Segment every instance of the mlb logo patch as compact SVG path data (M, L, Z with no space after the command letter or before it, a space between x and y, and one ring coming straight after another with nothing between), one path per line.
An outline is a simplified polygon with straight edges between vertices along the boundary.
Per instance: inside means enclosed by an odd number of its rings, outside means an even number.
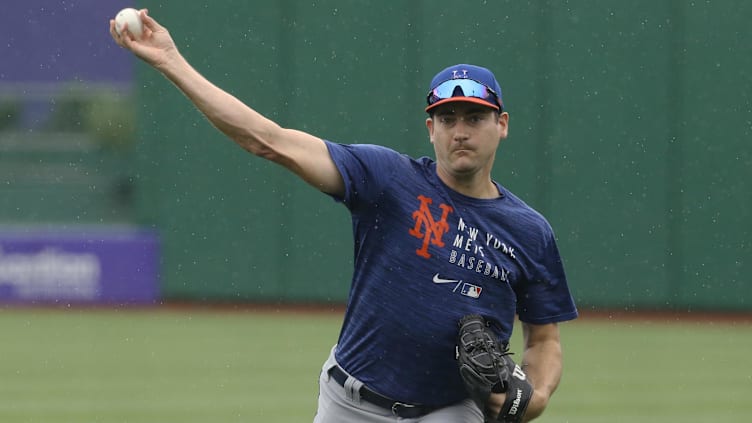
M482 289L481 287L471 284L467 283L463 283L461 291L461 294L472 298L477 298L480 296Z

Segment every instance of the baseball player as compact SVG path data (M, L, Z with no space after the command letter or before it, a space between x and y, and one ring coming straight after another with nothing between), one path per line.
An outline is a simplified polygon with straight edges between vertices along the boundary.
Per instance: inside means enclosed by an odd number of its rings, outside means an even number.
M342 203L351 212L354 235L354 273L341 333L321 371L318 409L313 422L325 423L414 421L419 422L517 422L531 420L542 413L559 382L563 368L558 323L577 317L551 227L541 215L490 177L499 142L507 137L510 122L495 75L486 68L465 64L453 65L437 73L427 90L426 127L436 158L412 158L381 146L337 144L297 130L282 128L207 80L183 58L167 30L142 10L143 36L137 40L126 30L120 36L110 21L110 33L116 42L149 64L175 84L218 129L248 152L284 166L310 185ZM516 314L522 323L525 344L518 364L507 352Z

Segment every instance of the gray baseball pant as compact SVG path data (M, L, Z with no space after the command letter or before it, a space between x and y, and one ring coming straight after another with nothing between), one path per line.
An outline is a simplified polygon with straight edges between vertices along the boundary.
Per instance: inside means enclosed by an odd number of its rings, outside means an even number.
M348 378L345 384L346 388L342 386L329 376L329 370L337 365L334 355L334 347L323 366L319 381L320 388L317 413L312 422L317 423L389 423L397 421L408 423L483 423L483 416L480 410L472 400L468 399L456 404L439 409L420 417L411 419L394 416L390 410L372 404L360 398L359 390L363 384L352 376Z

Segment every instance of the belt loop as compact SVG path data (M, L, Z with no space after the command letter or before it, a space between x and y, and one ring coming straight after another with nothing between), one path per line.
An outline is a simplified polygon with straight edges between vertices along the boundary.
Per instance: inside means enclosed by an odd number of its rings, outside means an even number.
M364 384L350 375L343 386L345 391L346 397L357 404L361 404L361 399L360 390Z

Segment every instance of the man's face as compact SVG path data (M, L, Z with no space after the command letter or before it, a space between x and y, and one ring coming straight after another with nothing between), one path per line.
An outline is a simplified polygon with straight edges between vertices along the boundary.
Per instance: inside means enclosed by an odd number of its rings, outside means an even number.
M493 109L473 103L457 101L445 104L437 107L433 116L428 118L426 122L430 138L435 150L437 163L441 170L457 177L476 173L483 171L490 173L497 148L501 139L506 138L508 127L508 114L504 112L500 114Z

